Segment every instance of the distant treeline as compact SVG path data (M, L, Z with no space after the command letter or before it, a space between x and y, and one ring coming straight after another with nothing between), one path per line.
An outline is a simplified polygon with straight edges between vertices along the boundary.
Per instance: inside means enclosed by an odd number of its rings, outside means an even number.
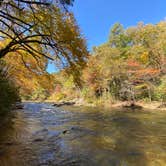
M166 102L166 22L163 21L155 25L151 24L143 25L145 24L139 22L137 26L124 29L121 24L117 23L112 27L107 41L100 46L94 47L86 67L83 69L81 78L82 82L82 88L77 88L74 84L72 77L67 78L63 76L63 72L54 75L57 81L55 92L51 96L56 99L71 98L81 97L90 102L93 102L97 100L101 102L108 100L114 101L117 100L131 100L140 100L149 101L156 100Z

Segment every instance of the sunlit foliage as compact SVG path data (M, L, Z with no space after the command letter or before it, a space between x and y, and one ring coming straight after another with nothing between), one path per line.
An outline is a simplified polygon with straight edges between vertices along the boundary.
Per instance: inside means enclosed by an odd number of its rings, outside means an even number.
M89 58L88 63L86 67L83 72L82 79L83 87L81 92L83 97L88 100L95 100L95 98L101 99L102 98L112 100L124 100L133 101L142 99L149 100L165 100L165 86L166 62L166 22L163 21L155 25L151 24L143 25L145 24L139 22L137 26L124 29L122 25L117 22L111 29L108 41L101 45L93 48L92 54Z

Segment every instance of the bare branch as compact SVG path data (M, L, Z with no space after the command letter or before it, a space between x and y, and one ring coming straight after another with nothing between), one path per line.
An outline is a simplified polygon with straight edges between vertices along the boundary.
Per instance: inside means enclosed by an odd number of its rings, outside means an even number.
M5 17L6 17L11 20L15 20L19 21L19 22L24 24L25 25L31 26L32 25L22 20L17 17L11 15L2 11L0 11L0 13L2 13L4 18ZM2 15L1 14L1 16L2 16ZM15 23L16 23L16 22L15 21Z
M51 3L37 1L33 1L21 0L16 0L16 1L28 4L32 4L39 5L44 5L49 6L50 4Z

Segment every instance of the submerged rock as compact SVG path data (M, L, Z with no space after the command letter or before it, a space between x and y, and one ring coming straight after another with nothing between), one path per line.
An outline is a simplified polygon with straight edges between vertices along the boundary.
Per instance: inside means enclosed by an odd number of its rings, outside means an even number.
M65 130L61 133L65 134L69 131L67 130Z
M44 140L41 138L37 138L32 141L34 142L40 142Z

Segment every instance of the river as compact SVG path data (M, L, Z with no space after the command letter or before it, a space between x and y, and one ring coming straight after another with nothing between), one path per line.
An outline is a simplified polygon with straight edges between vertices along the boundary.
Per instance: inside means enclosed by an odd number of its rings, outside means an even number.
M127 110L107 110L103 108L77 107L69 106L57 108L47 103L24 103L24 109L13 111L13 115L9 123L0 128L0 166L166 166L166 112L157 111Z

